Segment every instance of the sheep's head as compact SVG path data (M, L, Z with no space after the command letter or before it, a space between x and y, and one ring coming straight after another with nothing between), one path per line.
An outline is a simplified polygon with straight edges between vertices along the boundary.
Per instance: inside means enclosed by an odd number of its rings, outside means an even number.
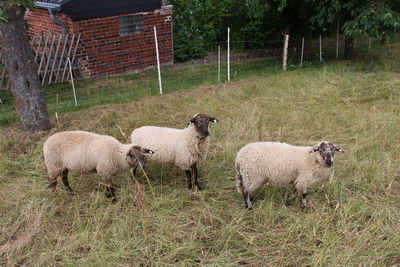
M146 157L146 156L154 154L154 151L140 147L141 146L132 146L130 150L128 151L127 155L127 159L130 166L140 166L143 168L145 167Z
M196 115L192 117L188 124L190 125L193 124L196 130L201 136L205 137L209 136L208 124L211 122L213 122L215 123L219 121L216 118L210 117L204 114L196 114Z
M310 153L317 152L318 152L317 156L317 160L318 160L320 164L325 164L327 167L331 167L333 165L333 161L334 155L336 151L344 153L343 152L345 151L340 147L335 145L328 141L323 141L314 146L310 152Z

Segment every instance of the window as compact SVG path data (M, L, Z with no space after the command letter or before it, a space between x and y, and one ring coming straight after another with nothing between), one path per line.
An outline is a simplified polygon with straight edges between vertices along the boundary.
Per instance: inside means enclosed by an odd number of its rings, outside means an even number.
M137 34L141 33L143 30L143 16L144 15L141 14L137 15L119 16L119 26L120 36L125 36Z

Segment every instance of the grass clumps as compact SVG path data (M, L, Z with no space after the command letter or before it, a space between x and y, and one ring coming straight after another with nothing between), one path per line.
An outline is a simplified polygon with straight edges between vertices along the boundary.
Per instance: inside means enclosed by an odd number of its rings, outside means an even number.
M190 90L173 92L160 96L148 96L129 103L103 105L76 112L59 115L59 122L51 131L34 134L24 133L14 126L0 128L0 236L0 265L182 265L209 265L290 266L294 265L329 266L391 266L400 263L400 180L399 171L400 159L399 128L400 122L399 101L399 65L395 58L383 51L377 51L376 66L366 58L356 62L338 62L313 68L295 70L266 77L248 78L229 83L201 86ZM56 195L47 188L46 170L43 162L42 147L44 140L54 132L78 129L112 135L124 142L123 132L129 135L134 128L144 125L154 125L184 128L191 116L200 112L214 116L221 121L211 127L211 144L208 159L199 166L201 183L206 187L202 192L192 192L185 189L185 175L176 168L148 164L149 187L144 176L139 178L144 196L144 207L131 199L136 187L127 173L114 180L119 186L117 193L119 201L115 206L104 195L104 190L98 178L90 175L70 180L72 187L78 192L72 197L59 185ZM346 152L335 159L335 176L332 184L322 183L311 186L307 212L301 212L297 198L290 201L290 188L263 188L258 191L252 213L244 210L241 195L235 191L234 157L243 144L261 140L286 142L296 145L312 145L321 140L329 140L343 147ZM390 55L400 50L399 44L382 47L391 50Z

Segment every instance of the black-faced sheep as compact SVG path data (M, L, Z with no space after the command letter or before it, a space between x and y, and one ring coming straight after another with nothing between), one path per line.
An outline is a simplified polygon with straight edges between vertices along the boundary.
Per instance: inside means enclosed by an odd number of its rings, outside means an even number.
M198 171L195 165L206 158L208 151L210 139L208 126L210 122L217 122L218 120L203 114L197 114L189 121L187 129L178 129L162 127L148 126L141 127L133 131L131 135L131 140L133 144L149 148L156 153L148 161L164 164L169 164L174 165L184 170L187 178L187 185L190 190L192 187L192 176L194 176L194 182L197 189L201 190L198 180Z
M130 144L122 144L114 137L82 131L67 131L57 133L49 137L45 142L43 147L45 163L47 168L50 188L55 188L57 184L57 179L60 175L64 186L71 192L73 192L68 182L68 174L69 172L75 175L90 173L94 172L99 174L104 179L107 184L107 197L112 197L114 202L116 201L113 184L111 178L112 176L136 166L140 166L144 167L147 155L153 154L153 151Z
M329 173L329 169L333 163L333 158L336 151L344 152L344 150L328 141L323 141L313 147L309 147L293 146L285 143L271 142L260 142L248 144L239 150L235 161L235 165L237 173L237 188L239 192L243 194L245 207L249 209L252 205L252 193L263 184L267 184L273 186L284 186L292 183L296 189L301 195L301 208L306 208L306 203L307 187L327 177Z

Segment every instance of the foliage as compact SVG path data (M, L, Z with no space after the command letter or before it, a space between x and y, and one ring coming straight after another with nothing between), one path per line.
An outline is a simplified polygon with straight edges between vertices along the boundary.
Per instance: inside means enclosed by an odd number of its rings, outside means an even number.
M220 34L222 29L221 24L227 13L225 8L226 4L229 0L225 0L221 1L217 0L206 0L202 1L194 0L171 0L170 2L174 7L174 17L173 21L174 37L174 55L177 62L185 61L201 57L205 55L207 51L207 43L215 41Z
M244 1L238 0L225 0L221 1L215 0L171 0L170 2L174 7L174 55L177 62L203 57L213 44L226 42L227 27L231 27L231 39L233 42L238 41L243 45L233 48L240 49L255 49L264 47L268 41L279 39L281 31L289 26L292 30L298 36L306 34L310 31L311 25L309 21L310 11L311 10L307 4L294 0L248 0Z
M255 49L264 47L268 41L280 39L280 34L283 29L290 28L292 38L307 36L311 38L313 33L329 35L336 32L336 26L339 19L342 26L342 30L348 37L356 37L366 33L375 38L384 38L400 31L400 1L382 0L378 1L374 0L334 0L306 0L302 1L294 0L225 0L221 1L213 0L171 0L170 3L174 5L174 44L175 60L178 62L203 57L210 48L210 44L221 42L226 42L226 28L231 27L231 38L232 42L239 41L243 44L236 49Z
M357 37L363 34L367 34L375 38L382 38L400 32L400 4L398 1L386 0L382 0L378 1L374 0L353 0L349 1L341 0L334 1L328 0L305 0L312 3L313 3L315 7L312 21L319 26L331 26L336 24L339 19L342 25L342 29L346 36L353 37Z
M3 22L7 22L7 20L5 17L4 9L11 8L11 7L18 6L22 8L33 6L34 2L34 0L3 0L1 1L0 2L0 23Z

